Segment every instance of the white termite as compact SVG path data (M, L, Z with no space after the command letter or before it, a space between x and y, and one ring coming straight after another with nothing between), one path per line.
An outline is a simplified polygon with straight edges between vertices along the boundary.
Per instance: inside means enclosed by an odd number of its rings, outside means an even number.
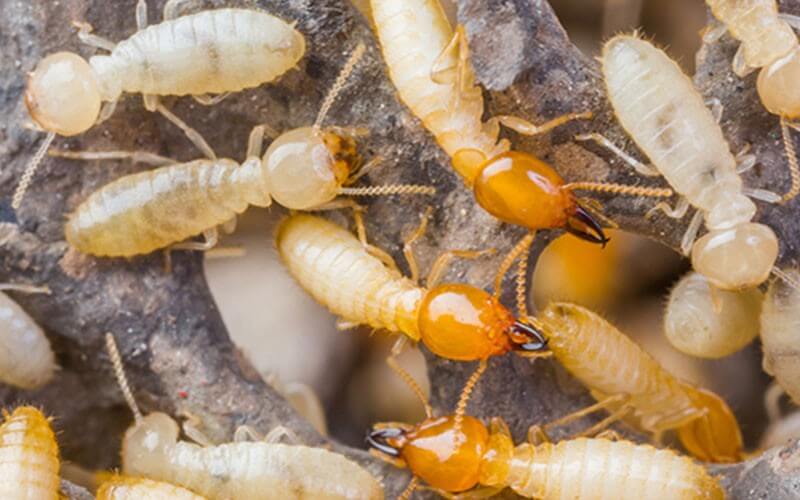
M763 350L763 367L766 372L775 377L776 381L792 399L795 403L800 404L800 285L800 272L791 268L777 273L783 278L774 280L769 287L762 306L761 321L761 338Z
M0 284L0 382L26 389L35 389L47 383L52 377L57 367L51 345L40 326L12 299L1 290L13 290L26 293L50 293L48 288L16 284Z

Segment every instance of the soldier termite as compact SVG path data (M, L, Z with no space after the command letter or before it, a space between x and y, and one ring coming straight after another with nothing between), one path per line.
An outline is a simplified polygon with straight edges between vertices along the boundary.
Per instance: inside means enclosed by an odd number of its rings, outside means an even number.
M26 389L34 389L40 387L49 381L57 367L50 343L39 325L13 300L1 290L12 290L27 293L50 293L48 288L17 284L0 284L0 382Z
M566 303L551 303L537 318L530 318L531 325L540 329L556 359L574 376L590 389L598 404L561 419L564 423L604 407L613 412L606 423L630 416L638 427L655 434L657 441L665 431L675 430L683 446L694 456L704 461L731 462L741 460L743 443L737 420L723 399L713 393L682 381L668 372L634 342L600 316L582 307Z
M668 299L664 321L665 336L675 348L689 355L705 358L719 358L727 356L743 348L759 335L759 320L763 295L757 288L734 291L721 290L708 283L707 279L699 273L689 272L673 288Z
M530 229L561 228L579 237L603 245L607 240L600 225L585 205L579 202L574 195L575 190L591 190L638 196L642 195L668 197L672 190L589 182L566 183L551 166L527 153L511 151L508 140L498 141L499 125L503 124L522 134L533 135L545 133L570 120L590 117L592 113L574 113L562 116L538 126L516 117L500 116L485 123L480 119L484 111L481 89L475 85L464 32L460 26L454 33L438 0L371 0L373 16L390 76L404 102L434 136L451 158L454 168L473 191L478 202L484 209L500 220Z
M790 269L779 272L782 279L775 280L770 284L762 306L761 321L761 339L763 351L763 367L766 372L775 377L776 381L792 399L796 403L800 403L800 352L798 348L800 342L800 274L797 270Z
M147 27L147 3L139 0L136 7L137 33L117 44L92 34L91 26L81 22L78 36L82 42L111 53L90 58L88 62L74 53L60 52L45 57L30 76L25 93L25 102L33 122L49 133L23 175L12 202L13 208L18 208L37 166L56 134L69 136L81 133L109 117L123 92L142 93L147 110L159 112L181 129L206 156L215 160L213 151L198 133L159 103L159 96L174 95L178 96L191 95L204 105L216 102L208 94L223 94L257 86L275 79L296 65L305 52L305 38L289 24L267 13L254 10L224 8L178 17L179 6L188 0L168 0L164 6L164 22Z
M401 185L350 187L370 166L361 166L353 136L345 136L342 128L323 129L321 125L328 111L365 49L360 43L342 70L325 99L313 126L294 129L284 133L272 142L261 159L264 126L257 126L251 132L245 161L241 164L229 159L205 159L170 165L120 178L93 193L70 216L65 229L66 240L79 251L100 256L129 256L146 253L203 233L206 243L183 243L176 248L207 250L217 242L217 226L233 220L250 205L265 207L271 204L273 198L285 207L298 210L321 209L346 205L345 200L333 200L340 195L431 194L435 189L429 186ZM132 152L62 153L58 156L81 159L130 158L161 164L174 162L148 153Z
M634 500L649 498L722 499L724 495L718 483L702 466L672 451L626 441L601 438L579 438L550 443L537 425L529 430L529 442L515 447L506 424L499 418L492 419L488 428L479 419L466 415L452 415L433 418L428 403L423 399L428 418L417 425L391 422L378 424L366 435L373 454L399 467L408 467L415 476L401 498L408 498L420 479L447 498L463 498L452 494L464 492L464 498L487 498L508 487L523 497L551 500L561 499Z
M739 173L754 164L754 157L742 158L737 172L737 160L732 154L719 126L692 83L673 60L662 51L635 35L618 35L605 44L602 57L603 72L609 98L618 120L653 164L645 165L633 159L600 134L577 136L584 140L596 140L644 175L663 175L677 193L683 196L674 209L662 202L658 205L669 217L682 218L691 205L698 208L682 239L681 250L688 256L691 250L692 266L718 288L739 289L758 285L768 277L778 254L778 241L773 231L765 225L751 222L757 208L748 196L772 202L780 201L780 197L770 192L758 189L743 189ZM694 241L704 218L708 233Z
M59 491L60 484L59 469L60 465L58 445L48 419L36 408L25 406L15 409L10 415L4 411L4 421L0 427L0 498L8 500L56 500L60 498Z
M139 500L143 499L152 500L205 500L205 497L196 494L184 488L167 483L143 478L120 476L115 476L101 484L97 492L96 500Z
M733 61L733 71L742 78L756 69L760 69L757 81L757 92L765 108L771 113L780 117L781 129L792 181L789 191L781 197L783 202L788 201L800 193L800 169L789 129L800 129L796 121L800 116L800 95L796 83L800 75L800 45L792 27L800 27L800 17L783 14L779 14L776 0L705 0L714 15L723 24L721 28L708 31L704 39L710 42L715 40L726 30L741 43Z
M234 498L238 500L291 499L307 498L383 500L383 487L368 471L341 455L321 448L277 443L284 435L294 436L289 430L279 427L270 432L263 441L247 442L248 437L258 437L258 433L247 427L237 429L233 442L214 446L195 428L185 425L184 432L202 445L179 440L179 425L169 416L158 411L143 416L136 404L125 376L121 358L113 337L109 332L106 336L106 343L119 385L136 418L134 424L126 431L122 445L122 465L124 474L168 482L185 488L214 500Z

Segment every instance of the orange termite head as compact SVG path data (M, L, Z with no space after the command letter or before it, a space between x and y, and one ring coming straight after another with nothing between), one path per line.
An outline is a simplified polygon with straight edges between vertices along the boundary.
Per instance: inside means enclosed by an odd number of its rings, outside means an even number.
M608 241L600 225L591 214L578 204L571 190L563 187L565 182L554 169L544 162L527 153L509 151L487 160L480 168L480 172L474 180L473 187L477 201L486 210L500 220L534 230L550 228L562 228L580 238L603 245Z
M420 304L418 326L422 341L432 352L444 358L462 361L469 361L485 359L492 356L501 355L513 350L523 353L537 352L546 348L545 338L536 331L530 329L527 325L516 320L508 309L490 294L478 288L464 284L445 284L434 287L427 292Z

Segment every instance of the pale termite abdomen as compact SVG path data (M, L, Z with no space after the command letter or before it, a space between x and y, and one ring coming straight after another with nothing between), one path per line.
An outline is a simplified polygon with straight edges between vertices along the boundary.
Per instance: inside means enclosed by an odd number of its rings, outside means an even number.
M765 371L774 376L777 382L796 403L800 401L800 291L783 280L778 279L771 283L762 305L761 320L761 338L763 350L763 366ZM800 273L794 270L786 270L785 273L796 282L800 277Z
M143 478L124 476L116 476L103 483L97 491L96 500L205 500L205 498L181 487L166 483Z
M0 427L0 498L7 500L55 500L59 498L60 477L59 472L60 467L58 446L54 434L46 417L37 409L25 406L17 408L10 416L6 413L4 422Z
M0 291L0 382L7 383L25 389L34 389L43 385L51 379L56 368L53 352L49 341L42 330L28 314L13 300L4 293Z

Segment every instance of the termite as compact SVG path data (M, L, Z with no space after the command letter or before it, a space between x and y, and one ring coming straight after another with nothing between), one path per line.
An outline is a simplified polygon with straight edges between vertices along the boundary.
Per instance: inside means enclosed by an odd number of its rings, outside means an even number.
M721 358L740 350L759 335L759 323L763 294L756 288L733 291L721 290L711 285L703 275L691 271L676 284L669 295L664 320L664 334L673 347L686 354L704 358Z
M53 431L46 417L38 409L28 406L23 406L15 409L10 415L4 411L4 421L0 427L0 498L11 500L26 500L30 499L55 500L59 498L60 479L59 472L60 463L58 445Z
M566 422L602 408L613 411L606 424L624 417L631 417L638 427L655 435L657 441L664 432L674 430L686 450L698 459L716 462L732 462L741 460L743 443L737 420L724 400L715 394L682 381L667 371L635 343L602 317L583 307L566 303L551 303L539 316L529 319L532 326L540 330L554 356L570 373L591 390L598 403L560 420Z
M791 187L782 197L781 201L787 202L800 193L800 170L794 145L788 128L799 130L800 126L796 121L800 116L800 94L795 83L800 77L800 45L792 28L800 27L800 17L779 13L776 0L705 0L714 15L722 24L721 28L708 31L704 37L705 41L712 42L727 31L741 43L734 57L732 65L735 73L742 78L760 67L756 85L758 94L763 105L770 113L779 116L784 144L791 175Z
M463 493L465 498L488 498L508 487L523 497L550 500L562 499L635 500L646 498L723 499L724 495L720 485L702 466L672 451L622 440L599 437L570 439L551 444L539 426L532 426L528 434L530 442L514 446L507 424L495 417L488 427L476 418L462 414L434 417L427 402L423 397L427 418L417 425L392 422L376 424L368 434L366 440L373 454L399 467L408 467L415 477L400 498L408 498L417 486L419 478L446 498L463 498L452 494Z
M453 167L473 192L478 203L498 220L532 229L561 228L580 238L604 245L607 239L600 224L585 203L581 203L574 195L575 190L591 190L638 196L644 195L662 197L671 196L672 190L590 182L566 183L551 166L528 153L510 150L509 140L498 140L500 123L524 135L543 134L571 120L590 118L592 113L570 113L538 126L517 117L499 116L484 123L481 119L484 109L481 89L475 84L463 27L459 26L454 32L438 0L371 0L373 16L390 76L403 102L434 136L439 144L451 158Z
M0 382L26 389L34 389L42 386L50 381L57 367L50 343L39 325L13 300L1 290L13 290L26 293L50 293L49 288L18 284L0 284Z
M262 142L265 128L257 125L250 134L245 161L241 164L229 159L204 159L170 165L120 178L93 193L70 216L65 229L66 241L81 252L101 256L130 256L147 253L202 233L206 243L183 243L176 248L207 250L217 243L217 226L231 222L250 205L268 207L274 200L288 208L298 210L322 209L344 205L344 200L333 200L340 195L431 194L435 190L428 186L405 185L348 187L370 168L361 164L353 137L342 128L323 129L321 125L327 113L366 48L360 43L343 68L323 102L314 125L286 131L272 142L261 159ZM131 158L157 164L175 162L149 153L133 152L59 152L59 156L80 159Z
M646 165L629 156L605 137L597 133L578 136L579 140L594 140L614 153L643 175L662 175L682 198L674 208L660 202L656 207L672 218L683 218L691 204L697 209L681 241L681 249L685 255L691 254L692 266L718 288L739 289L758 285L768 277L778 254L778 239L767 225L751 222L757 208L749 197L771 202L779 201L780 197L768 191L743 188L740 173L755 164L753 155L741 156L737 171L737 158L732 154L719 125L690 80L666 53L634 34L615 36L604 45L602 56L602 69L609 99L619 122L653 163ZM704 219L708 233L694 241Z
M138 500L142 499L153 500L205 500L205 497L196 494L184 488L163 482L142 478L115 475L101 485L97 492L96 500Z
M794 269L781 270L779 275L783 279L776 279L770 284L762 306L760 322L763 353L763 367L789 395L795 403L800 403L800 351L798 347L800 343L800 284L800 272Z
M137 33L117 44L91 33L92 27L85 23L76 23L80 29L78 35L81 42L111 53L91 57L88 62L75 53L60 52L44 57L29 77L25 93L25 103L32 119L38 127L49 133L23 175L12 202L13 208L18 208L35 170L56 134L70 136L82 133L110 116L123 92L143 94L146 110L159 112L186 133L187 137L210 159L216 158L213 151L197 132L159 103L159 96L179 96L190 95L203 104L213 104L221 97L212 98L208 94L226 94L270 82L295 66L305 52L305 38L285 21L261 11L229 8L210 10L179 17L179 6L187 0L168 0L165 5L163 22L148 27L146 0L138 0L135 13Z
M122 360L113 337L110 333L106 335L107 347L121 391L134 414L135 422L125 433L122 445L122 468L125 475L140 476L177 485L213 500L234 498L238 500L291 499L310 498L383 500L383 487L370 473L342 455L321 448L277 443L284 436L296 439L291 431L282 427L276 428L261 441L247 442L250 437L260 437L256 431L245 426L236 430L233 443L214 445L193 425L184 425L184 432L199 444L179 440L180 426L168 415L157 411L143 416L135 401L125 376Z
M778 383L774 382L767 390L764 395L764 400L766 412L769 420L769 425L759 440L759 450L766 450L784 444L796 438L800 437L800 411L794 410L785 416L781 409L781 399L786 393L784 389Z

